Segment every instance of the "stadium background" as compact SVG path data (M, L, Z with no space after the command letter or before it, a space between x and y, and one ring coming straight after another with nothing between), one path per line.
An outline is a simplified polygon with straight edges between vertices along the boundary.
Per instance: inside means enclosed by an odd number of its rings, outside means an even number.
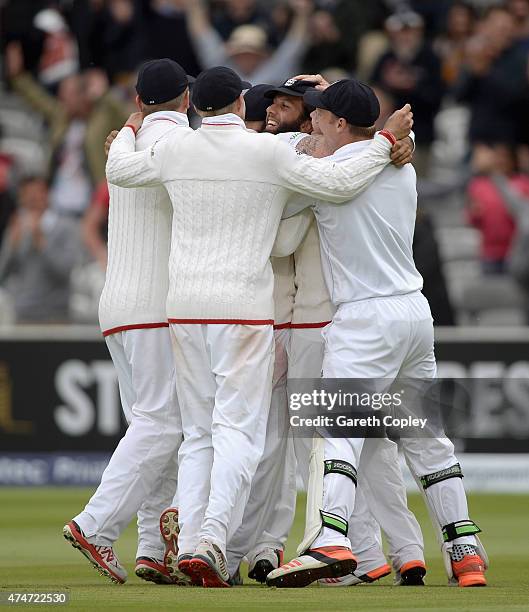
M203 19L199 0L0 0L1 63L0 84L0 508L0 533L5 546L0 562L7 584L34 585L24 568L45 564L45 556L19 551L19 523L29 512L28 504L45 504L43 544L52 546L57 569L75 561L79 585L86 568L59 542L60 527L82 503L92 489L124 429L115 373L97 326L97 302L104 278L108 205L102 144L107 133L121 125L133 108L135 71L141 61L154 57L172 57L193 74L210 65L203 45L212 44L217 58L228 57L246 78L266 74L269 83L284 81L281 65L296 65L296 72L320 72L331 81L352 74L372 84L380 97L383 118L404 102L411 101L415 115L419 204L414 250L435 318L440 376L460 379L454 387L452 412L447 417L464 466L471 505L479 525L480 511L490 533L483 540L499 555L528 564L517 537L504 535L505 523L521 528L529 492L529 256L529 72L529 1L383 0L223 0L209 2L209 17ZM438 554L428 534L428 547L438 584L442 584ZM122 544L126 563L133 558L133 534L130 529ZM52 569L47 584L62 584ZM295 534L302 528L302 515L298 513ZM272 61L284 53L284 63ZM421 505L412 494L412 507Z

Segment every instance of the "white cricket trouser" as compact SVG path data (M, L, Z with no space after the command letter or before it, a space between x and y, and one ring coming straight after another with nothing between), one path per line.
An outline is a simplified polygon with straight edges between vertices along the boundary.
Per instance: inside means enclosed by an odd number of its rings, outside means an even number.
M357 499L354 511L349 520L349 537L352 549L357 557L358 563L357 575L363 575L387 563L382 548L379 523L386 534L389 546L389 555L397 571L406 562L417 559L423 560L423 542L421 530L414 516L407 507L405 486L398 459L397 446L386 439L366 440L360 459L360 467L358 473ZM324 352L324 340L321 328L298 328L292 330L289 361L289 378L317 378L321 375ZM307 471L312 440L304 438L295 438L295 445L298 467L306 488L308 475ZM380 453L377 457L378 461L370 461L374 453Z
M411 294L366 300L342 305L324 333L325 351L323 370L324 377L335 378L378 379L394 379L398 376L411 379L430 379L436 376L433 323L428 302L420 292ZM457 463L452 443L446 438L403 438L401 445L410 469L418 477L445 469ZM465 492L460 478L452 478L431 486L425 491L440 526L469 518ZM330 474L324 478L324 509L344 517L350 516L354 507L355 490L350 479L338 474ZM325 438L325 459L341 458L356 466L363 439L335 439ZM326 528L315 542L315 546L334 545L347 545L347 538ZM461 543L475 543L474 535L457 539Z
M226 543L240 526L254 476L265 446L266 425L270 408L274 355L273 327L268 325L218 324L178 324L170 325L176 366L178 370L177 389L182 408L181 412L184 437L179 453L178 491L180 532L179 549L181 554L193 554L200 540L206 539L216 543L226 554Z
M263 454L252 481L250 495L245 508L241 525L228 543L228 566L230 575L234 574L244 556L251 558L264 549L268 548L283 550L294 517L296 496L295 461L292 439L288 436L289 428L286 385L288 364L287 351L290 338L290 329L274 330L275 350L273 382L270 411L266 428L266 440Z
M122 406L129 426L103 474L100 485L82 512L74 519L88 537L93 537L97 545L112 545L137 512L139 537L137 556L163 557L164 547L159 534L159 516L172 500L176 487L178 449L182 436L179 407L175 390L175 374L170 336L167 328L155 328L123 331L107 337L106 342L117 372Z

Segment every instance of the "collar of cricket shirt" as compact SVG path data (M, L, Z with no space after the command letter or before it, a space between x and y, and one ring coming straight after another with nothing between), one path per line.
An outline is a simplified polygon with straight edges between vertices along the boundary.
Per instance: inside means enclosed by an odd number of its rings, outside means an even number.
M341 147L334 152L330 158L334 161L344 161L350 159L354 154L358 153L371 144L372 140L364 140L351 143L347 144Z
M245 123L238 115L231 113L210 117L206 117L202 119L202 126L236 126L240 127L245 128Z
M159 121L167 121L180 126L189 127L189 123L188 118L186 114L174 111L160 111L149 114L145 117L143 123L145 125Z

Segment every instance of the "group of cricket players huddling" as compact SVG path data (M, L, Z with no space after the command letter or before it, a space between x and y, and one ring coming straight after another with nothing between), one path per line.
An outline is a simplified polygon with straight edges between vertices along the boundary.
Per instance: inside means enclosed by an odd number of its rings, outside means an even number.
M143 63L137 78L137 113L105 142L110 199L107 277L100 301L100 324L118 375L121 400L128 427L87 506L63 528L64 537L112 582L124 583L128 576L113 547L132 518L137 514L138 540L135 573L145 580L165 584L228 587L241 584L240 563L247 560L250 579L276 587L302 587L317 581L322 587L341 587L376 581L394 571L397 585L422 585L426 571L421 530L407 503L396 443L387 438L347 438L316 434L310 439L293 436L289 426L287 378L393 379L404 377L428 380L436 376L432 317L413 258L412 246L417 200L413 155L412 113L409 104L394 113L378 133L379 103L371 87L350 78L329 85L318 75L299 75L279 86L247 84L227 67L210 68L193 79L173 60L163 59ZM449 582L463 587L485 585L486 554L477 536L479 529L469 516L461 469L447 437L400 438L399 445L421 490L441 545ZM282 553L294 518L297 474L303 479L307 492L305 533L296 558L286 563ZM191 103L203 122L198 130L190 129L187 113ZM388 541L388 561L381 547L381 530Z

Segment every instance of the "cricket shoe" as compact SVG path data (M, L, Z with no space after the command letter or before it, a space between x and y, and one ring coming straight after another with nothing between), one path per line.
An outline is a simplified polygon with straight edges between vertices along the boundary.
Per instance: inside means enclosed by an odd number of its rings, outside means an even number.
M424 581L423 579L426 574L426 568L425 563L421 560L413 560L404 564L397 573L395 580L395 584L401 586L424 586Z
M349 548L338 546L329 546L308 550L302 555L283 565L269 574L266 580L267 585L282 588L295 588L307 586L318 579L341 577L353 573L357 565L357 561L352 552Z
M251 579L264 584L266 580L267 575L280 566L283 560L283 551L278 549L269 548L265 548L255 555L250 562L249 565L248 577Z
M178 509L174 508L168 508L160 515L160 533L165 545L165 552L163 562L168 575L174 584L183 585L190 585L195 583L190 575L182 570L179 565L178 534L179 536ZM201 586L201 580L196 583Z
M136 559L135 574L140 578L146 581L152 582L156 584L177 584L185 587L191 583L187 576L181 581L172 577L169 573L162 560L150 557L141 556Z
M485 568L483 560L475 551L475 547L471 546L459 545L465 547L470 554L466 554L457 560L452 559L452 568L454 576L457 580L460 587L473 587L486 586L487 582L484 574ZM455 557L453 549L452 556Z
M203 539L199 543L195 552L189 563L190 570L195 574L201 577L203 586L209 588L230 588L230 576L227 567L226 559L223 553L217 545L207 540Z
M362 584L371 583L384 577L391 574L391 567L387 564L385 564L363 575L357 575L353 573L346 576L338 577L325 578L318 581L319 586L328 587L354 586Z
M126 582L127 578L127 573L114 552L112 546L101 546L92 544L87 540L86 536L78 525L73 520L63 527L63 536L72 546L80 551L100 574L108 578L113 582L117 584L122 584Z

